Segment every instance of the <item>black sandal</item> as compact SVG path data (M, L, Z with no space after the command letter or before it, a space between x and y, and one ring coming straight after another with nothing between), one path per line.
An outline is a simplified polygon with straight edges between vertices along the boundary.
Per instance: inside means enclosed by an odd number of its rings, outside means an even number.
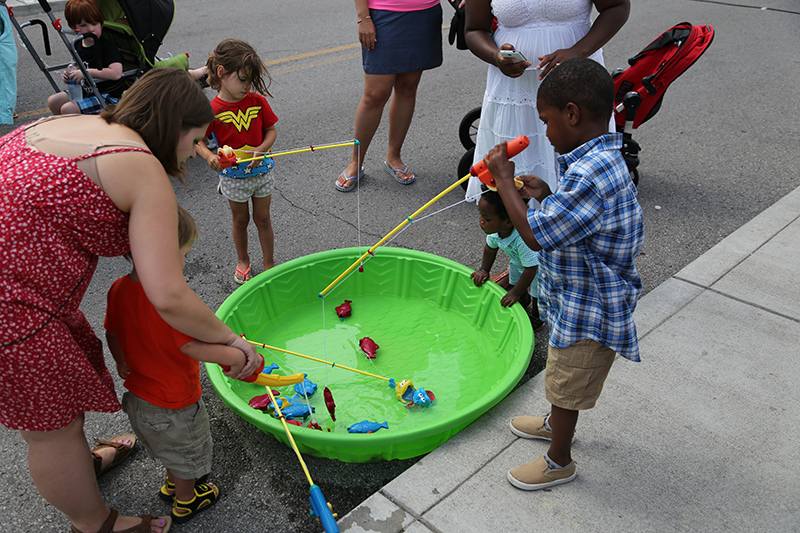
M198 513L205 510L213 505L217 500L219 496L219 488L212 484L204 484L196 484L194 490L194 496L191 501L186 502L179 500L175 497L172 512L172 517L173 521L179 524L186 523Z

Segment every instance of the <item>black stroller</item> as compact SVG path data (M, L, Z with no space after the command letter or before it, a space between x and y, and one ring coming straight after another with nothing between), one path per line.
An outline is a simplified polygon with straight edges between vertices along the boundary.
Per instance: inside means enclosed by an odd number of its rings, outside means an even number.
M697 60L711 44L714 36L714 28L708 25L694 26L686 21L667 30L638 54L628 60L629 66L626 70L618 69L612 74L616 90L614 115L617 131L623 134L623 145L622 152L634 183L638 185L639 144L631 138L633 130L654 116L659 109L668 86ZM467 151L460 160L457 173L458 178L468 174L474 158L475 143L482 107L476 107L468 112L461 120L458 131L460 141Z
M113 41L119 49L123 62L123 77L128 87L147 70L157 67L171 67L188 70L188 55L183 53L171 58L159 60L156 54L173 21L175 9L173 0L97 0L103 14L103 35ZM46 64L26 34L26 29L33 26L41 26L44 51L47 56L53 55L47 25L42 20L36 19L20 24L10 12L10 19L23 43L40 69L45 75L54 91L58 93L62 89L50 73L62 70L72 63L81 70L84 76L86 86L102 103L103 99L76 50L75 45L84 38L92 39L91 34L82 36L63 26L60 19L55 17L47 0L37 0L53 27L70 53L71 59L65 63L50 65Z

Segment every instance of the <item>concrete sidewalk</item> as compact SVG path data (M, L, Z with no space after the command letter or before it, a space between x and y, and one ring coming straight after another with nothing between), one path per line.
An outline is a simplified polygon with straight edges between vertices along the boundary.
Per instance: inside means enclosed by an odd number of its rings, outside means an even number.
M800 189L796 189L641 299L636 311L643 362L616 361L597 406L580 416L573 453L579 475L574 482L539 492L521 492L505 480L507 470L544 454L548 443L515 438L508 429L508 420L517 414L544 414L548 410L541 373L463 431L409 469L338 521L342 532L423 533L526 531L663 532L678 531L800 531L800 388L796 384L800 368Z

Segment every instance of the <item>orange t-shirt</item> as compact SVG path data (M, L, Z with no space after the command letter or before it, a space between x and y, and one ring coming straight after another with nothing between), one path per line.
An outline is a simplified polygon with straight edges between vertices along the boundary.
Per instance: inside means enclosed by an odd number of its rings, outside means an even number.
M107 331L116 334L131 372L123 383L126 388L149 403L168 409L182 409L200 400L202 391L199 376L199 362L181 352L180 347L194 339L174 329L163 320L148 299L140 283L134 281L127 275L113 282L107 297L107 309L104 326Z

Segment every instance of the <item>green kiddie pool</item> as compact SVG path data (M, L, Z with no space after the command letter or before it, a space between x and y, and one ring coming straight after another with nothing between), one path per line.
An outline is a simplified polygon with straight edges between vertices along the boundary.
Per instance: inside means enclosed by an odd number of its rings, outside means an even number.
M259 347L267 366L278 364L277 375L304 373L319 389L308 401L315 412L312 417L323 430L289 425L294 440L302 453L356 463L409 458L431 452L506 396L527 369L533 349L533 333L528 316L519 304L505 309L499 303L505 291L492 282L476 288L469 276L472 271L456 262L424 252L384 247L322 298L318 295L361 256L362 250L349 248L309 255L280 265L250 280L226 299L216 314L234 330L249 340L317 358L335 364L326 364ZM227 378L216 364L205 365L212 384L225 404L247 421L288 444L283 424L269 413L249 407L249 399L266 393L265 387ZM387 378L413 381L413 387L435 393L435 404L425 409L399 401ZM365 420L389 425L373 433L348 433L348 427ZM379 346L375 359L368 359L358 343L367 336ZM334 422L324 403L323 388L328 386L336 404ZM353 314L341 320L334 309L350 299ZM290 400L295 394L294 385L274 389ZM379 376L373 377L335 367L341 365Z

